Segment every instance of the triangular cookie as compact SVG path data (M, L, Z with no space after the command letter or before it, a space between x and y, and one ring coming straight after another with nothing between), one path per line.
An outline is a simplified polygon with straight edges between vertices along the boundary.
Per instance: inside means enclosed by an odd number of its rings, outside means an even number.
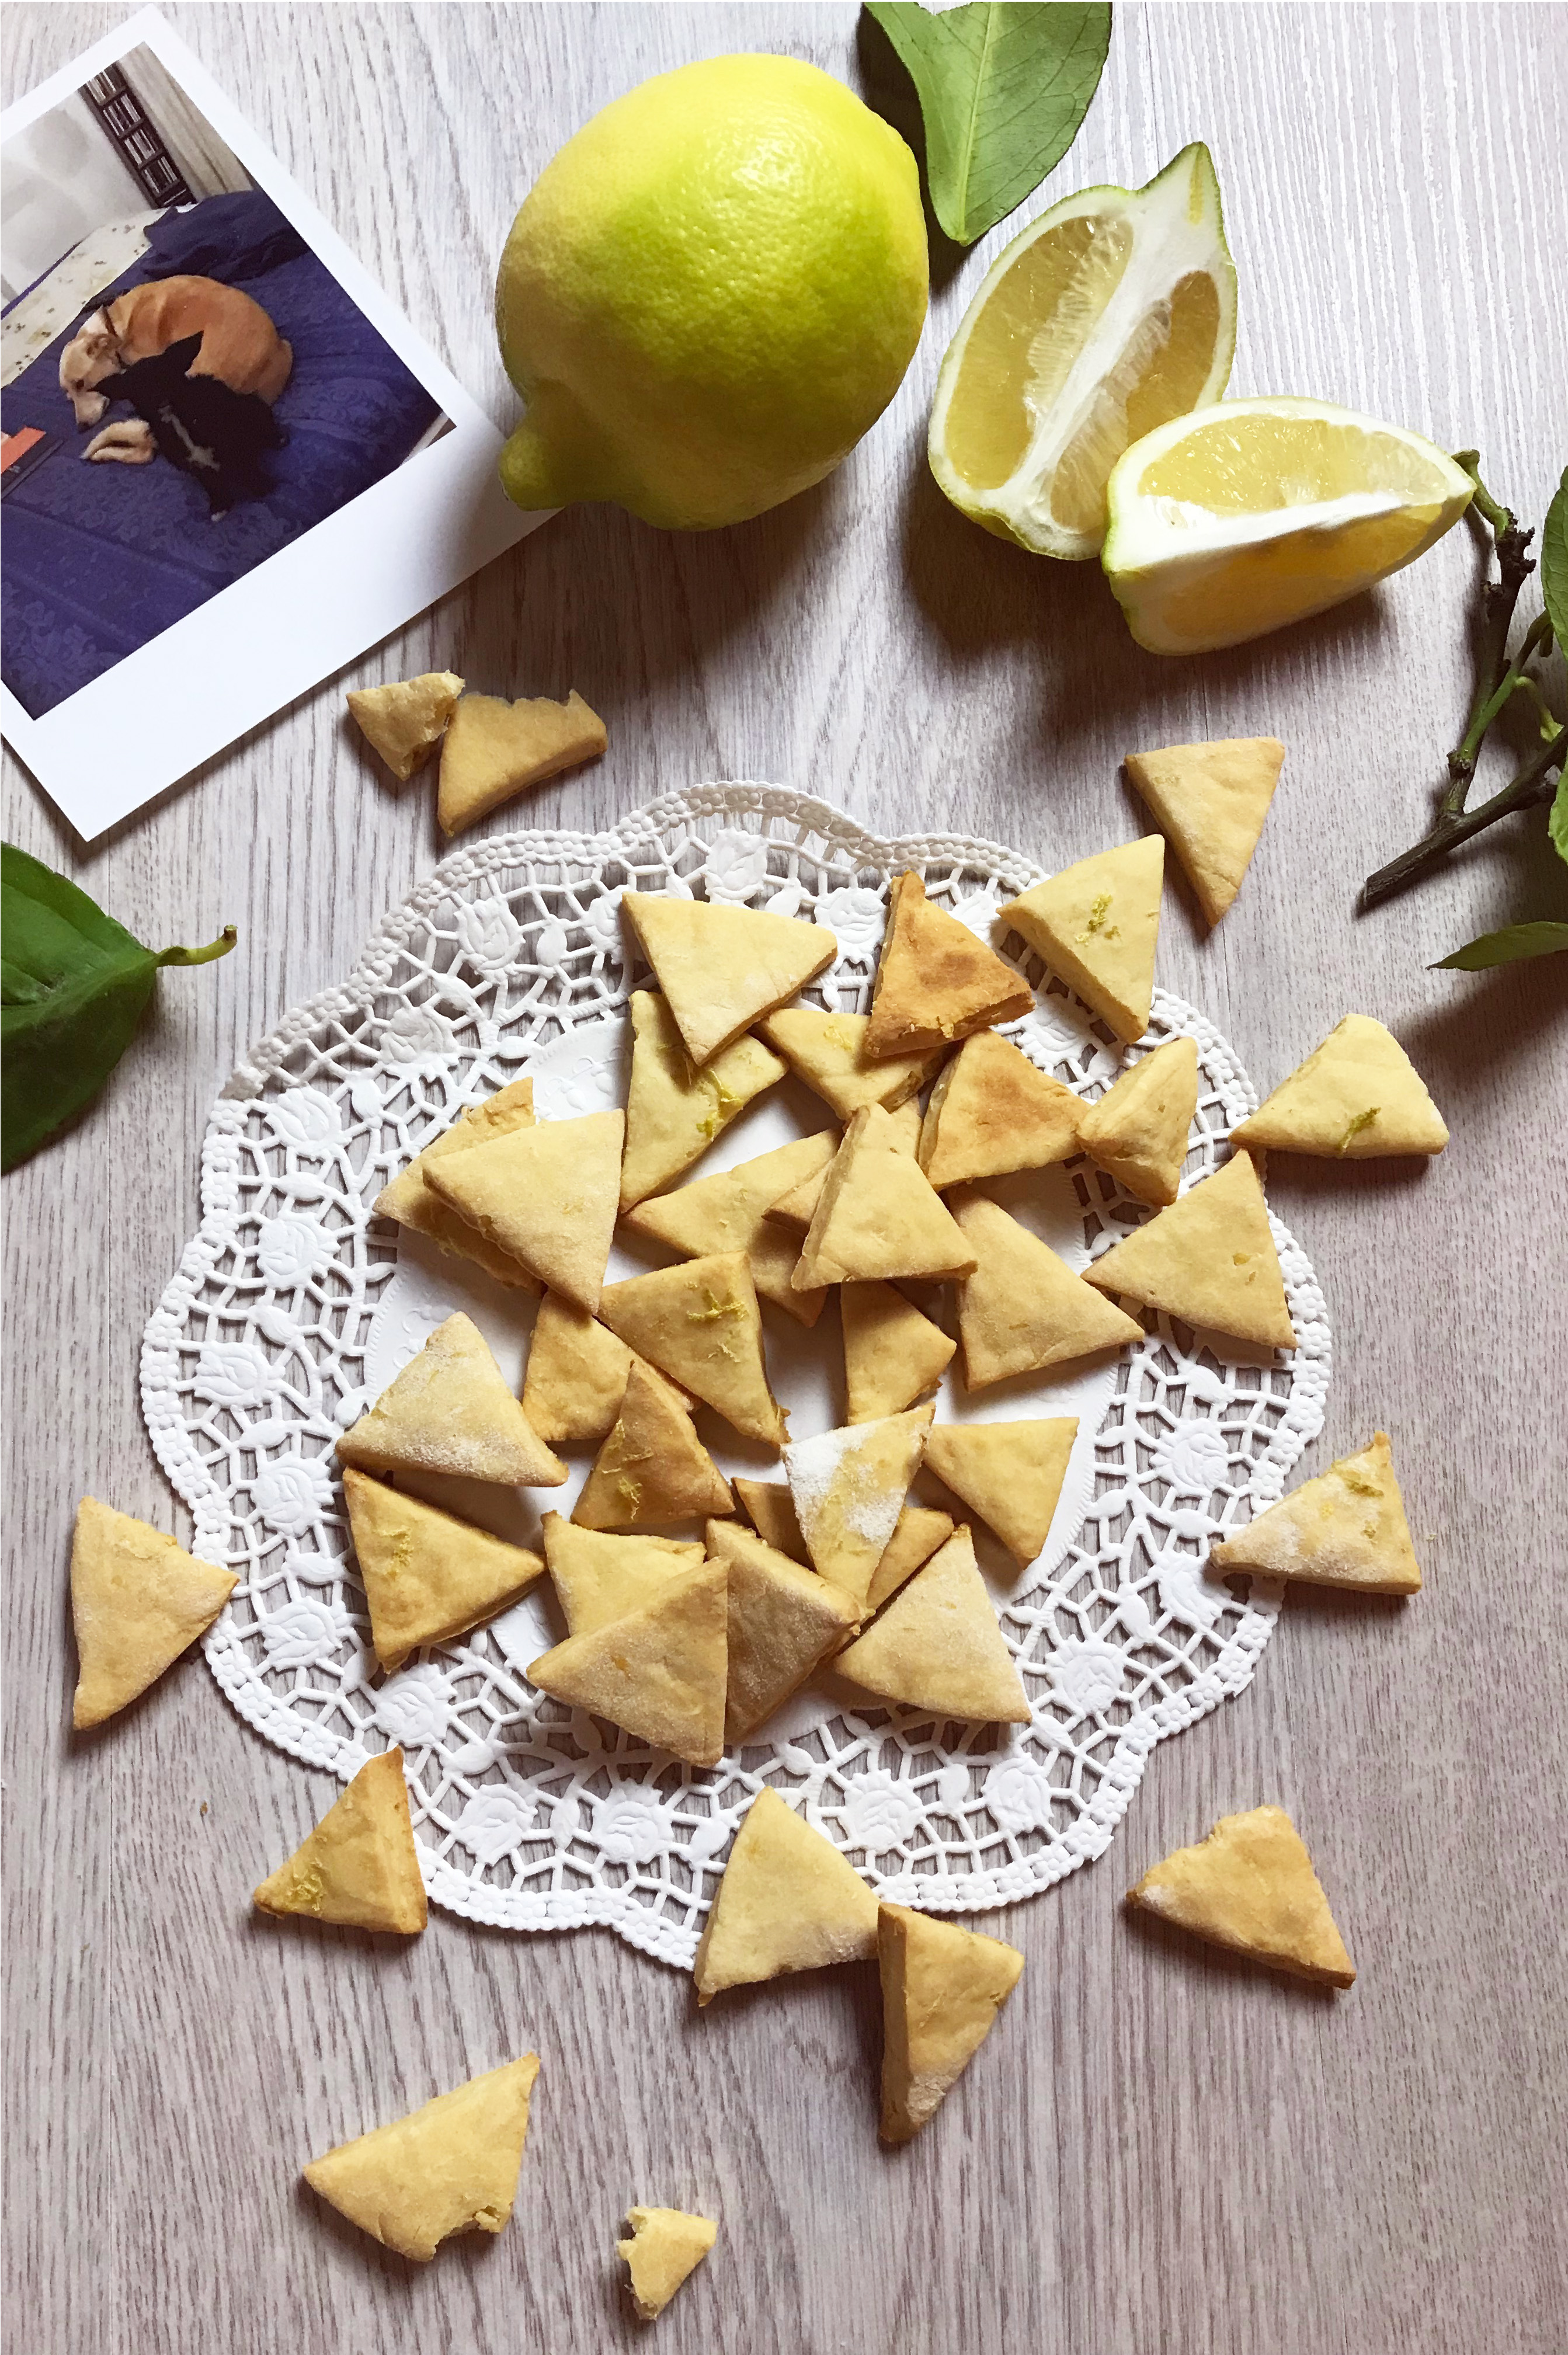
M597 1319L552 1293L546 1295L536 1317L522 1392L523 1411L541 1438L553 1444L592 1444L603 1439L615 1423L635 1353ZM654 1381L664 1384L683 1412L691 1404L687 1394L649 1367Z
M1070 1088L1037 1069L1015 1045L993 1031L983 1031L967 1039L937 1078L925 1112L919 1146L920 1165L936 1188L1064 1161L1078 1151L1078 1126L1084 1106Z
M840 1303L847 1383L847 1419L852 1425L898 1412L936 1386L955 1353L956 1344L891 1285L876 1281L844 1284Z
M1177 1850L1151 1870L1129 1893L1128 1902L1156 1913L1197 1936L1295 1976L1341 1987L1351 1986L1356 1974L1305 1846L1285 1811L1269 1805L1221 1818L1201 1843Z
M1234 900L1262 833L1286 749L1277 739L1266 738L1180 745L1125 758L1128 775L1165 834L1193 886L1210 925L1216 924Z
M840 1589L777 1551L737 1522L712 1520L707 1526L709 1553L729 1566L728 1678L725 1720L726 1742L743 1742L853 1631L860 1616L857 1604Z
M70 1567L70 1590L79 1668L72 1722L80 1730L100 1724L140 1695L216 1620L238 1582L235 1574L190 1556L173 1538L88 1496L78 1507Z
M1424 1085L1400 1044L1383 1026L1370 1017L1346 1016L1321 1046L1232 1133L1232 1146L1281 1150L1324 1157L1352 1159L1439 1153L1448 1142L1449 1132Z
M922 878L909 870L896 878L890 893L890 912L862 1051L872 1060L923 1053L1032 1010L1033 994L1026 981L955 916L928 900Z
M252 1902L261 1911L275 1916L300 1915L372 1931L414 1935L427 1926L427 1902L411 1817L401 1750L396 1748L372 1755L290 1859L254 1891Z
M431 1163L535 1124L532 1079L523 1079L503 1088L483 1103L469 1108L417 1156L379 1195L374 1210L431 1238L448 1254L466 1258L507 1285L536 1294L542 1287L514 1257L491 1244L430 1187L425 1174Z
M882 1996L884 2044L880 2138L891 2145L908 2141L929 2121L986 2037L1023 1968L1024 1955L1001 1941L885 1902L879 1908L879 1954Z
M557 1487L566 1482L568 1469L539 1439L502 1375L486 1343L471 1319L460 1312L445 1320L373 1405L336 1444L341 1462L368 1471L410 1471L447 1474L507 1485Z
M955 1216L976 1259L976 1270L959 1289L958 1316L966 1388L973 1391L1019 1373L1040 1370L1144 1337L1142 1326L1093 1290L1039 1238L985 1195L962 1196L955 1205Z
M1134 1198L1157 1208L1177 1200L1199 1093L1197 1041L1186 1035L1169 1040L1131 1063L1104 1095L1083 1112L1079 1134L1082 1147Z
M757 1039L744 1035L718 1053L699 1071L695 1071L665 998L650 992L635 992L629 999L634 1038L626 1111L626 1130L620 1199L623 1212L665 1187L689 1167L754 1099L785 1077L787 1064Z
M905 1506L876 1569L865 1606L865 1615L869 1618L953 1535L954 1524L947 1513L918 1506Z
M700 1542L671 1540L647 1534L614 1535L580 1526L551 1511L542 1518L542 1532L547 1563L571 1636L586 1633L625 1616L655 1598L671 1577L701 1565L706 1550Z
M1045 1547L1078 1429L1077 1417L940 1425L929 1434L926 1461L930 1469L995 1532L1021 1565L1029 1566Z
M1194 1326L1267 1346L1292 1349L1296 1341L1261 1182L1249 1155L1237 1150L1227 1163L1091 1264L1085 1280L1108 1294L1125 1295Z
M448 2236L469 2229L498 2233L510 2217L528 2120L529 2097L540 2063L531 2052L440 2096L404 2117L334 2149L304 2169L304 2179L322 2198L382 2244L416 2262L427 2263Z
M348 1467L343 1476L345 1496L370 1616L373 1646L383 1668L398 1669L414 1649L443 1643L507 1609L544 1572L541 1557Z
M782 1190L824 1177L837 1147L835 1134L827 1129L641 1204L626 1216L626 1227L694 1258L733 1250L745 1252L758 1295L784 1307L797 1321L810 1327L820 1316L826 1294L795 1292L790 1282L798 1255L798 1242L768 1220L768 1210Z
M436 816L447 837L472 825L528 786L603 755L608 737L603 722L573 688L564 704L547 698L508 699L486 695L465 695L453 711L443 745Z
M694 1063L703 1065L763 1016L780 1007L830 964L838 951L835 935L820 925L723 903L626 890L621 896Z
M1367 1449L1339 1461L1256 1516L1251 1523L1212 1547L1209 1561L1221 1572L1248 1572L1324 1585L1399 1594L1417 1592L1423 1583L1385 1432L1378 1431Z
M618 1208L624 1114L617 1110L544 1124L501 1137L427 1167L426 1178L432 1189L496 1247L519 1261L544 1284L592 1313L596 1313Z
M452 672L432 672L407 680L347 692L349 711L364 736L400 781L407 782L440 742L466 682Z
M891 1113L918 1094L944 1052L941 1045L913 1054L872 1061L866 1054L864 1045L869 1017L793 1007L769 1017L758 1026L763 1037L786 1060L797 1077L829 1105L842 1123L867 1105L876 1104Z
M562 1701L587 1710L696 1766L717 1764L723 1751L727 1646L727 1564L709 1561L669 1579L651 1601L621 1619L569 1638L528 1665L528 1677L538 1688Z
M808 1554L787 1484L759 1481L737 1476L731 1484L754 1528L769 1546L802 1565L808 1564Z
M1155 835L1081 861L1001 908L1000 913L1084 1003L1125 1043L1141 1039L1147 1028L1151 1007L1163 872L1164 837Z
M792 1280L796 1289L806 1290L838 1282L906 1277L937 1280L972 1273L974 1259L951 1215L910 1154L902 1149L891 1116L871 1106L855 1115L828 1171Z
M840 1652L833 1664L837 1674L880 1698L948 1718L1028 1724L1033 1713L978 1568L969 1530L960 1526L935 1555L895 1594L868 1631Z
M604 1442L571 1518L580 1526L603 1529L634 1529L732 1512L734 1498L667 1387L639 1361L634 1361L616 1423Z
M784 1450L784 1465L802 1533L815 1568L862 1606L881 1557L895 1530L911 1481L919 1466L934 1411L928 1404L878 1422L842 1427L792 1444Z
M877 1951L877 1900L838 1849L770 1787L762 1787L738 1830L696 1955L693 1972L699 2007L729 1987L761 1982L784 1974L874 1958Z
M763 1350L763 1332L756 1294L745 1252L730 1251L683 1263L606 1287L599 1307L603 1321L635 1350L728 1420L741 1434L781 1448L787 1435L786 1421L769 1387Z
M832 1164L832 1153L824 1165L811 1170L767 1208L766 1220L802 1239L810 1228ZM916 1156L921 1126L921 1115L919 1104L912 1100L888 1115L891 1124L893 1148L912 1157ZM826 1132L836 1154L841 1140ZM798 1241L794 1254L798 1257Z
M634 2207L626 2211L632 2235L616 2243L617 2253L628 2265L628 2286L635 2312L641 2322L654 2321L713 2245L718 2225L704 2217L667 2209Z

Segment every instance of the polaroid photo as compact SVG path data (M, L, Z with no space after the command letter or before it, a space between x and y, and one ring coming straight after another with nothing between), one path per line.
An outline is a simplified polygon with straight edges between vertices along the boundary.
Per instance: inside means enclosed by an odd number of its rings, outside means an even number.
M0 234L0 537L3 540L0 730L80 836L91 840L424 610L545 519L513 508L496 477L502 436L395 308L155 10L143 11L0 119L5 210Z

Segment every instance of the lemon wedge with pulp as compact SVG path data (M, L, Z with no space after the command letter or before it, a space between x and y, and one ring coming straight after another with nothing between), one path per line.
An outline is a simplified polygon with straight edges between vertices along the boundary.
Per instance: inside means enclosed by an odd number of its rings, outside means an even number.
M1325 401L1281 397L1231 401L1166 424L1129 449L1112 472L1103 565L1135 640L1151 652L1179 653L1212 650L1241 643L1345 601L1418 558L1457 520L1473 496L1474 481L1432 441Z
M1047 210L1011 242L987 273L943 360L927 437L931 470L948 498L972 519L1036 552L1068 559L1090 559L1099 550L1106 524L1106 478L1125 450L1162 423L1219 399L1228 378L1235 343L1236 277L1224 239L1219 187L1208 149L1194 143L1140 191L1107 186L1083 191Z

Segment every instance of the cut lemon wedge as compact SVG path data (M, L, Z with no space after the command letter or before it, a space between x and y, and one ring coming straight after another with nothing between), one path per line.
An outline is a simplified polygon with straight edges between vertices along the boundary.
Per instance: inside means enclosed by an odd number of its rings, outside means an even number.
M1235 341L1236 279L1223 235L1219 187L1206 146L1189 144L1143 190L1099 186L1065 199L1031 222L991 266L943 360L929 428L928 450L933 474L950 501L985 527L1039 553L1081 560L1098 553L1106 524L1106 478L1125 449L1165 421L1218 400L1228 378Z
M1164 425L1129 449L1112 472L1103 565L1135 640L1151 652L1181 653L1219 649L1250 639L1347 600L1418 558L1460 517L1474 494L1473 479L1426 438L1328 403L1282 397L1232 401Z

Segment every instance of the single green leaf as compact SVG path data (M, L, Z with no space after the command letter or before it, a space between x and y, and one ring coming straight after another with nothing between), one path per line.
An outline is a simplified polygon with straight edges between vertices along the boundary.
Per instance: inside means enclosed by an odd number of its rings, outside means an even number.
M1478 971L1521 960L1568 951L1568 923L1542 921L1518 923L1478 937L1435 964L1431 969Z
M1071 146L1097 87L1111 38L1111 0L975 0L935 16L912 0L868 0L868 12L884 30L915 86L924 126L926 176L932 205L944 232L957 243L969 245L1013 210L1037 187Z
M1568 767L1560 773L1548 820L1549 836L1560 857L1568 863Z
M233 926L203 948L149 952L74 883L11 845L0 845L0 1168L8 1169L32 1153L97 1093L129 1042L150 998L160 965L203 963L228 953L237 939Z
M1540 572L1545 609L1559 647L1568 655L1568 469L1565 469L1547 513L1541 538Z

